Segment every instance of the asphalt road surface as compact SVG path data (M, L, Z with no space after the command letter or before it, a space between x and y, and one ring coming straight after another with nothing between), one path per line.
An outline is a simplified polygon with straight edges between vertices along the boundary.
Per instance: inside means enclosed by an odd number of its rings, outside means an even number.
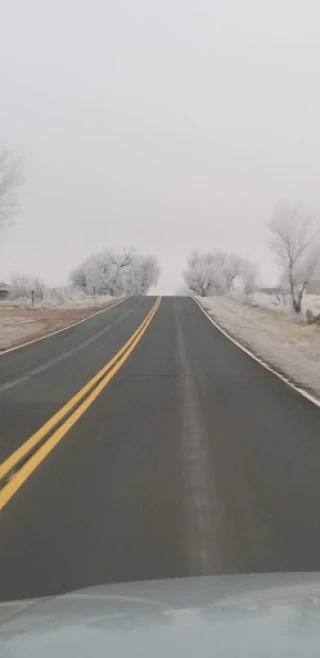
M107 381L100 376L101 392L94 392L84 411L79 403L42 440L3 479L0 494L0 600L27 598L61 593L91 585L138 580L213 574L320 570L320 410L248 356L215 329L191 298L164 298L122 358L117 357L115 374ZM77 326L29 346L0 356L0 462L5 464L35 435L129 340L154 306L156 298L131 298ZM38 456L51 440L54 430L60 438L44 458Z

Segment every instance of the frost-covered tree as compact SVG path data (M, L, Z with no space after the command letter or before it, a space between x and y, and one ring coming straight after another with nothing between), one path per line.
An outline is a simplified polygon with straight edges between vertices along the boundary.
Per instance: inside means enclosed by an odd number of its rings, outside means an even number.
M17 274L11 277L10 295L11 299L14 299L30 297L32 291L34 291L36 298L42 299L45 294L46 288L46 284L38 277L32 277L28 275L24 274Z
M120 254L110 250L107 250L91 255L87 260L72 271L70 277L72 283L85 290L92 291L94 288L98 293L116 296L124 294L132 295L136 294L141 295L147 294L150 288L157 284L160 273L160 269L156 258L151 255L142 255L132 250L123 250Z
M241 279L242 287L243 291L247 298L251 297L257 288L258 274L258 270L257 265L247 260L244 260L242 269L241 274Z
M291 297L293 310L297 313L301 313L302 299L308 283L314 272L316 267L320 260L319 225L307 210L300 206L287 203L278 204L273 217L268 224L270 235L269 245L281 269L281 285L288 289Z
M250 263L236 254L232 253L230 254L225 254L222 270L224 275L228 292L232 290L237 280L238 280L242 277L244 272L248 267Z
M187 261L187 268L183 274L185 282L190 290L203 297L215 294L222 294L226 292L226 281L223 272L223 264L224 260L222 256L221 252L208 253L202 253L196 250L192 252Z
M235 254L222 251L206 252L193 251L189 257L187 263L187 268L183 274L185 282L189 289L194 293L201 296L221 295L226 294L232 290L236 281L242 285L243 289L250 287L254 288L254 280L256 276L256 270L255 266L245 259ZM250 274L250 283L249 280L249 272Z
M132 294L147 294L147 293L151 287L157 284L160 274L160 269L156 258L152 255L144 256L135 253L133 260L131 272L131 277L129 277L128 286L128 292Z

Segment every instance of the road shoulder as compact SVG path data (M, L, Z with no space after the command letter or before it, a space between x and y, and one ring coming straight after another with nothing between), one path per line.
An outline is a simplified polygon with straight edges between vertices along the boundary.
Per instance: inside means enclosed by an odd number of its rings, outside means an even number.
M110 308L122 302L125 298L108 299L105 304L97 306L91 305L80 308L37 308L33 309L0 307L0 355L12 350L20 348L42 339L46 338L77 325Z
M218 299L193 297L194 301L218 330L259 363L318 406L320 406L320 360L306 350L306 340L303 342L303 335L300 336L300 344L296 336L296 327L291 328L288 319L276 316L274 312L263 309L257 309L230 299ZM313 330L313 337L312 346L315 351L320 350L320 333L319 328L305 325L304 329L306 334ZM268 314L276 326L276 330L270 331L271 322L266 322Z

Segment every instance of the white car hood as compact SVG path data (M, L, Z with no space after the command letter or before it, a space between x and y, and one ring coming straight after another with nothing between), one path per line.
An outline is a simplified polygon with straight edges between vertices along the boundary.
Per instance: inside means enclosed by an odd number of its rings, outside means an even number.
M320 574L283 574L239 576L224 576L167 580L95 587L60 596L28 601L0 603L0 658L54 658L109 657L152 658L191 657L204 658L244 656L320 656Z

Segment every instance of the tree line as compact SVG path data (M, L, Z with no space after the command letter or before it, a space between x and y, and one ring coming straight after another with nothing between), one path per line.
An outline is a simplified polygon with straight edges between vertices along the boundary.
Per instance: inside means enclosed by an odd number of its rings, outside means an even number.
M297 313L301 313L302 299L309 282L320 264L319 223L302 205L283 203L278 205L273 216L267 225L269 233L269 247L280 268L279 287L290 295L293 310ZM161 273L157 258L153 254L144 255L132 249L116 252L111 249L105 249L90 256L76 267L70 274L70 282L84 292L94 291L98 294L121 295L146 295L152 287L157 285ZM246 295L250 297L258 285L258 268L256 264L234 253L218 250L203 252L194 249L187 258L187 266L182 275L189 292L200 296L223 295L230 293L236 286L240 286ZM16 194L16 188L23 180L21 169L21 159L14 157L9 151L1 150L0 155L0 230L4 228L12 221L19 210ZM31 290L41 291L45 286L39 278L35 279L24 275L13 277L12 286L17 297Z
M319 223L303 206L289 203L281 203L277 207L273 216L267 223L267 227L269 234L269 247L280 269L279 288L290 296L293 310L297 313L301 312L303 296L311 279L320 265ZM204 252L193 251L187 260L187 268L183 274L186 285L196 295L204 296L220 295L230 293L236 285L241 286L246 295L251 295L258 286L258 269L255 264L235 254L231 254L221 251Z

